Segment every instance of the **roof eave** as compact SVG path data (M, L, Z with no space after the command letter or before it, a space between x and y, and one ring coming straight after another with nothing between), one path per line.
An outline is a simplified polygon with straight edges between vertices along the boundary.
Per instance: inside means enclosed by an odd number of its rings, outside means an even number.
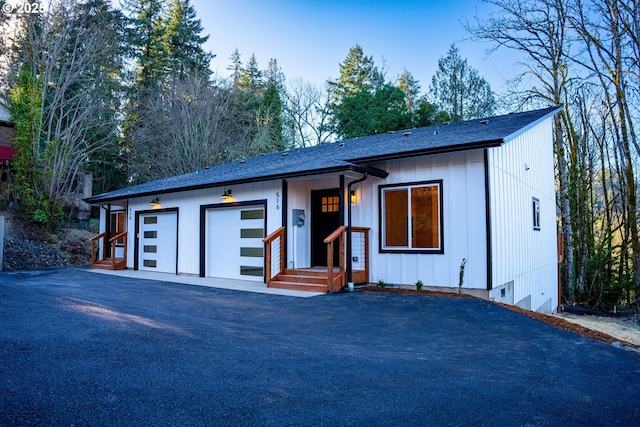
M429 155L456 152L495 147L502 145L506 141L501 138L500 139L496 139L481 141L473 143L467 143L427 149L420 149L412 151L408 151L400 153L388 154L351 159L351 161L359 163L366 162L373 162L399 159L418 156L421 155Z
M150 190L137 193L103 197L97 196L84 199L86 203L94 205L118 201L124 201L133 198L151 196L211 188L272 180L292 178L347 171L366 172L370 175L382 178L387 177L389 172L376 168L358 165L350 163L344 163L346 165L327 168L276 174L245 179L240 179L201 184L154 191Z
M534 121L531 122L525 126L519 129L515 132L511 134L504 137L504 142L506 143L512 140L551 117L552 117L564 108L563 106L557 106L548 112L548 113Z

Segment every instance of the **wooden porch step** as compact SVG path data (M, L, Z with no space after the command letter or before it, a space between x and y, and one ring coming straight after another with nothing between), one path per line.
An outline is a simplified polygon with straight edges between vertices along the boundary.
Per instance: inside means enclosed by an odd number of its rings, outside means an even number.
M307 291L329 293L329 288L327 284L328 276L326 269L286 269L269 282L269 287L283 289ZM340 280L339 272L336 268L334 280L334 288Z
M126 260L123 258L116 258L114 263L112 262L112 258L106 258L92 264L92 268L110 270L121 270L126 269Z
M292 290L327 293L328 291L328 287L325 280L324 284L303 283L275 280L271 280L268 287L272 288Z
M328 273L326 268L311 268L307 269L301 268L303 269L285 269L281 274L289 275L302 276L306 276L321 277L326 279Z

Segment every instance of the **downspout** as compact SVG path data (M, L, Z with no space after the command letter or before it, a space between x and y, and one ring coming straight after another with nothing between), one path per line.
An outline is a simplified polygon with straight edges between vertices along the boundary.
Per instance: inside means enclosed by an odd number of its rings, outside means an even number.
M368 178L368 173L363 171L363 175L360 179L350 182L347 187L348 188L347 195L348 204L347 235L347 266L348 288L351 293L354 289L352 270L352 214L351 191L352 185L357 184L364 181Z

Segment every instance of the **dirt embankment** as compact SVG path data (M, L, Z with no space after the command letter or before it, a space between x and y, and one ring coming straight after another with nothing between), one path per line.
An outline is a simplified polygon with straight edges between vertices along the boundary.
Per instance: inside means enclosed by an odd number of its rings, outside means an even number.
M88 231L72 228L63 228L54 233L47 233L36 228L23 226L9 211L0 211L0 215L5 216L5 227L2 271L11 271L46 268L73 265L84 265L90 263L90 239L94 234Z

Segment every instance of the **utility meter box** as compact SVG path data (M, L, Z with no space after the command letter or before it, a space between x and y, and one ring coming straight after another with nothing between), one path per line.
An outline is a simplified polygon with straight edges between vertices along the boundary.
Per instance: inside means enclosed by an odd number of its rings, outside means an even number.
M305 213L303 209L293 209L292 212L292 225L300 227L304 226L305 220Z

